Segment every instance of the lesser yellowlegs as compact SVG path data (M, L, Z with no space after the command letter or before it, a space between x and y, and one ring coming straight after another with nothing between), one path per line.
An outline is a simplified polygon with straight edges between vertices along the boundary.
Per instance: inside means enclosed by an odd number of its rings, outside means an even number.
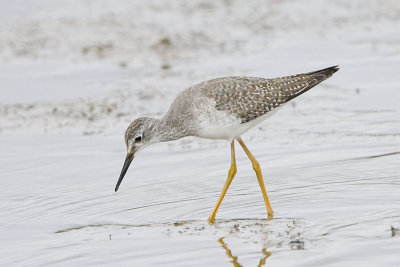
M338 65L328 68L312 72L290 76L272 79L249 77L227 77L214 79L200 83L189 88L180 93L173 102L168 112L160 119L144 117L137 119L130 124L125 133L125 140L127 148L127 154L115 191L117 191L126 172L136 153L150 144L175 140L188 136L195 136L210 139L224 139L229 141L231 145L231 164L226 182L215 206L208 220L214 222L217 211L237 171L235 157L234 140L237 140L249 158L255 171L262 192L269 218L271 218L273 213L266 191L259 163L253 156L239 136L267 118L280 106L307 91L329 77L338 70Z

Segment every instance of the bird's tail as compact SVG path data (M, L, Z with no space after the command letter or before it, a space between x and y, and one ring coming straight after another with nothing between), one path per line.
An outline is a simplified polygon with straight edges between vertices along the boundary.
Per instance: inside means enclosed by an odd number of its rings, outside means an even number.
M309 90L331 76L336 72L340 69L339 68L337 64L336 66L334 66L319 70L311 72L291 76L288 78L293 78L302 77L306 80L308 80L308 84L304 87L300 88L288 97L287 100L288 101L300 95Z

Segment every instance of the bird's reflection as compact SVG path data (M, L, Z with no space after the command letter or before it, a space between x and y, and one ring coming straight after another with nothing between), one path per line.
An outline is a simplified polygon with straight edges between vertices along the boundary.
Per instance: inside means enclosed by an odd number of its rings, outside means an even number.
M241 267L243 266L239 263L238 262L238 257L233 256L231 251L227 246L223 239L225 238L223 237L222 237L218 239L218 241L221 245L221 247L226 251L226 255L232 260L230 262L236 267Z
M264 257L260 259L260 261L258 265L258 267L263 266L266 262L267 258L271 256L272 254L272 253L267 251L265 247L264 249L263 247L262 252L264 256Z
M218 241L223 249L225 250L226 254L230 260L234 267L242 267L242 266L238 261L238 257L234 256L233 257L232 251L228 248L226 243L224 241L224 237L222 237L218 239ZM263 256L260 260L258 267L265 265L267 258L271 256L272 253L267 251L266 248L263 248L262 250Z

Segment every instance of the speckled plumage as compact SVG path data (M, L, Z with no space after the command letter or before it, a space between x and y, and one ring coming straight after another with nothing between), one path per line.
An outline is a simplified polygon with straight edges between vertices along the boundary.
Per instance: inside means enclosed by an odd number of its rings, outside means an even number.
M330 68L314 72L284 77L272 79L249 77L232 77L220 78L204 82L196 86L204 90L205 95L209 96L215 100L217 110L225 110L232 114L234 114L240 118L242 123L248 122L274 109L305 92L332 75L338 69L335 67Z
M140 118L134 121L128 128L125 137L127 142L140 134L147 143L154 143L175 140L187 136L195 136L213 139L224 139L231 140L238 136L266 118L268 114L276 108L307 91L327 78L337 71L339 67L336 66L308 73L272 79L249 77L226 77L209 80L195 85L183 91L176 97L167 113L161 119L145 118Z
M324 80L329 77L339 69L335 66L323 70L290 76L272 79L249 77L227 77L214 79L197 84L185 90L178 95L172 104L169 110L161 120L160 124L165 126L174 132L172 141L173 140L189 135L215 139L226 139L231 140L258 123L260 119L268 117L263 115L269 113L274 109L307 91Z

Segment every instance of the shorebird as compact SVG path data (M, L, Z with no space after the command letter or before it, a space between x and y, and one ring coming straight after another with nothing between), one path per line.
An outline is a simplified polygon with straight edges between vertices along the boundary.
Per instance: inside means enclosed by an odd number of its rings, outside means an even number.
M226 182L217 202L208 219L210 223L214 222L219 207L237 171L235 156L234 140L238 141L250 160L257 177L267 210L268 218L272 219L273 211L265 187L259 163L244 143L240 136L248 130L263 121L270 116L282 105L312 88L339 70L338 65L321 70L289 76L271 79L252 77L228 77L218 78L199 83L181 92L175 99L167 112L161 119L142 117L135 120L128 127L125 134L125 141L127 149L127 155L114 191L117 191L136 153L151 144L176 140L188 136L194 136L209 139L224 139L230 142L231 150L231 164Z

